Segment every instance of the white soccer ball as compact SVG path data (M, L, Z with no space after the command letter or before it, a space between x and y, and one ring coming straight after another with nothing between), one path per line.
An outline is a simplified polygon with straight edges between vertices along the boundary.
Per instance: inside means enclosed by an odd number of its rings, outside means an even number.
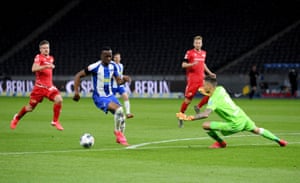
M89 133L84 133L80 138L80 145L86 148L89 148L93 146L95 141L94 137Z

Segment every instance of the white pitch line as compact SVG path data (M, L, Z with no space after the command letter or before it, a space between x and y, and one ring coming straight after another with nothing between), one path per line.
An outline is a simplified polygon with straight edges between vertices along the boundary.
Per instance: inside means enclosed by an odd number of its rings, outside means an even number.
M188 148L192 147L188 145L184 146L158 146L144 147L146 146L155 144L159 144L175 142L180 141L201 140L210 139L210 137L206 137L190 138L174 139L158 141L148 142L143 143L129 146L124 148L113 148L95 149L91 148L91 149L61 150L53 151L44 151L28 152L30 151L24 152L0 152L0 156L15 155L21 155L40 154L45 154L60 153L81 152L92 152L113 151L117 151L131 149L157 149L178 148ZM249 134L251 135L236 135L224 137L227 138L232 138L251 137L255 137L259 135ZM273 143L264 144L266 143L262 144L241 144L229 145L232 146L240 146L251 145L258 146L262 145L275 144ZM277 134L280 135L287 136L300 135L300 133L280 133L282 134ZM300 142L289 142L289 144L300 144ZM193 147L204 147L206 146L198 145L193 145Z
M160 144L173 142L182 141L197 140L209 139L207 138L209 137L201 137L199 138L190 138L178 139L174 139L159 141L149 142L133 145L129 145L131 146L126 147L126 149L133 149L144 146L155 144Z
M113 148L97 149L86 149L82 148L84 149L68 150L64 150L48 151L44 151L28 152L30 151L24 152L0 152L0 156L3 155L19 155L36 154L45 154L58 153L62 153L79 152L83 152L100 151L113 151L122 150L125 148Z
M159 141L149 142L133 145L126 147L126 149L134 149L145 146L155 144L159 144L172 142L181 141L198 140L210 139L211 138L207 136L207 137L190 138L179 139L175 139ZM259 135L251 134L249 135L241 135L227 136L224 138L232 138L249 137L255 137ZM282 133L284 134L279 134L282 135L300 135L300 133Z
M208 148L208 146L206 145L202 145L198 144L200 145L186 145L170 146L152 146L146 147L146 146L134 149L134 148L131 150L135 150L156 149L176 149L183 148L181 149L192 148ZM245 144L230 144L229 148L232 147L250 146L266 146L271 145L269 146L277 145L273 142L270 142L266 143L257 143L253 144L249 143ZM300 140L299 142L289 142L289 146L291 144L300 144Z

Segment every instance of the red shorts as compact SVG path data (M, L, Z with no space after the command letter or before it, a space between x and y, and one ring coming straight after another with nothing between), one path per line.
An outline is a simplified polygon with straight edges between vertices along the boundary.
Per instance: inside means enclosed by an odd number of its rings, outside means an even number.
M185 97L191 100L197 93L199 88L202 87L203 87L203 83L202 82L198 82L196 83L188 83L185 90Z
M44 97L48 98L50 101L54 101L55 96L60 94L60 91L54 86L50 87L38 86L35 85L30 95L30 104L33 104L42 102Z

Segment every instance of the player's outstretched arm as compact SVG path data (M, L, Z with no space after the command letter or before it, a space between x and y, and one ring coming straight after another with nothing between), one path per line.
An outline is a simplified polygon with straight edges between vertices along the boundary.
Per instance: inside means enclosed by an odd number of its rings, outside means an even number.
M79 87L81 78L86 76L87 75L85 71L86 70L82 70L80 71L75 75L74 80L74 94L73 99L74 101L78 101L80 100Z
M198 120L203 119L208 117L212 111L212 109L204 109L206 110L198 114L196 114L192 116L188 116L187 118L191 120Z
M207 66L208 65L204 64L205 73L206 71L211 77L216 78L216 74L211 71Z
M180 113L176 113L176 117L181 120L187 121L191 121L203 119L208 117L212 111L212 109L207 109L203 112L198 114L192 115L187 116L186 114L179 112Z

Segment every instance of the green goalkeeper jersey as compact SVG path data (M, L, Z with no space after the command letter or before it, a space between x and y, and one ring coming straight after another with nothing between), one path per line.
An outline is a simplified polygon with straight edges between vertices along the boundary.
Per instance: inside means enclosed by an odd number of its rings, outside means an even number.
M223 86L217 86L215 89L207 104L207 108L211 109L216 112L219 116L229 122L243 122L243 120L248 119L250 119L248 117L242 109L234 103L234 102L226 91Z

